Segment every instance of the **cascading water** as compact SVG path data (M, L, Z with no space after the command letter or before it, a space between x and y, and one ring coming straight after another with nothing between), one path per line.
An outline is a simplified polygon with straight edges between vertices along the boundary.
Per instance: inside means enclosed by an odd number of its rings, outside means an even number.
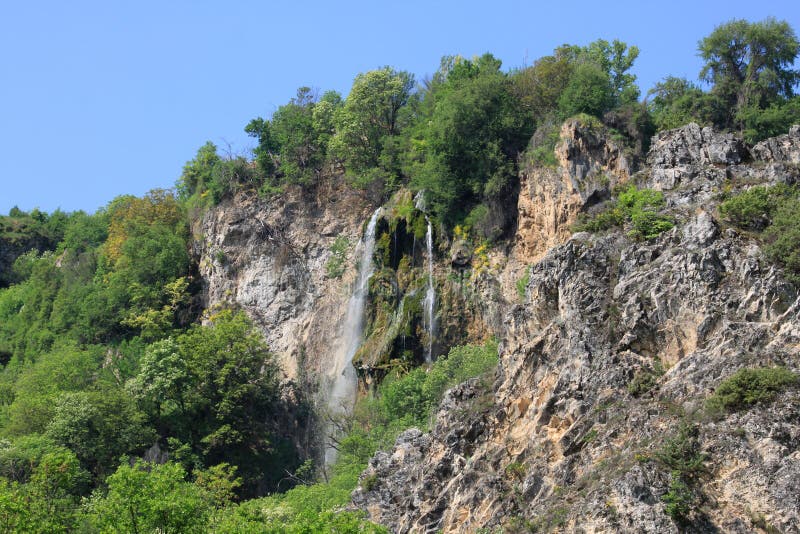
M425 214L425 218L427 225L426 238L428 282L426 293L423 303L424 312L423 325L427 335L427 344L425 356L425 360L428 364L432 362L433 344L435 333L435 315L434 313L436 296L433 278L433 247L432 224L427 214ZM421 211L425 212L424 196L422 192L419 192L415 200L415 207Z
M433 280L433 251L432 226L427 214L425 217L427 224L426 240L427 254L428 280L427 288L425 298L423 303L425 314L424 324L428 337L428 344L425 357L426 363L432 363L432 357L433 341L435 333L435 320L434 311L436 295Z
M365 234L360 244L361 251L358 267L358 277L349 301L340 346L336 353L332 371L333 383L327 402L331 420L350 412L354 404L357 391L357 375L352 360L361 343L364 324L364 309L369 290L369 280L374 271L373 255L375 242L375 228L382 208L378 208L372 215L368 223ZM335 462L337 450L330 444L336 431L335 424L328 423L325 433L325 464L330 465Z

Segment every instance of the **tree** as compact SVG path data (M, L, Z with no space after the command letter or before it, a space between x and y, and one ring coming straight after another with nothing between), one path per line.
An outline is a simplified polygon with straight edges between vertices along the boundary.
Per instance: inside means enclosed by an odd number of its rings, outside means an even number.
M201 194L210 188L213 178L213 169L219 163L221 159L218 154L216 145L209 141L199 148L195 157L184 165L182 173L176 185L179 197L184 201L195 194Z
M145 446L150 445L156 437L153 430L145 425L144 416L137 408L132 399L118 390L107 388L99 391L82 391L63 394L57 399L53 417L46 429L46 435L56 443L72 450L83 466L95 476L97 481L102 480L114 466L121 455L141 452Z
M566 87L559 97L558 104L562 117L569 117L581 113L585 113L596 116L600 116L614 105L614 89L609 75L599 66L594 63L583 63L577 66Z
M161 465L138 462L131 466L124 463L107 479L108 491L105 495L97 491L87 505L89 519L95 528L100 532L141 533L152 532L173 533L206 533L208 519L213 507L207 494L202 488L185 480L186 473L180 464L168 463Z
M199 458L205 467L226 461L237 468L243 479L242 492L249 494L263 492L278 472L275 463L281 453L274 421L280 416L282 407L279 397L276 364L261 335L243 313L224 310L212 316L208 325L191 327L184 335L151 344L145 352L138 375L129 381L127 386L154 422L161 435L173 438L173 450L183 447L186 457ZM295 460L290 456L285 460L288 466Z
M700 73L701 79L712 84L712 93L722 100L726 107L731 111L724 126L742 129L744 121L740 113L752 108L763 109L774 103L793 96L795 87L800 79L800 72L792 67L800 49L800 45L794 31L787 22L768 18L760 22L751 23L747 21L734 19L717 27L711 34L700 41L698 47L699 53L705 63Z
M532 120L514 96L511 78L500 70L501 62L489 54L470 60L458 57L443 57L442 65L424 96L419 127L411 139L411 146L415 148L408 169L416 189L426 189L426 197L435 213L447 224L452 225L461 222L478 203L502 198L512 189L516 173L516 157L532 134ZM504 230L487 224L487 238Z
M559 97L566 87L573 73L575 66L567 49L563 47L555 50L553 55L545 56L537 60L534 65L522 70L514 75L514 93L520 101L522 106L532 114L534 121L538 124L557 109Z
M336 133L331 141L331 147L335 155L343 160L349 171L359 173L379 166L381 154L387 138L397 135L403 126L400 120L400 109L408 103L414 86L414 76L404 71L398 71L388 67L360 74L355 78L353 85L344 105L336 116Z
M722 102L714 95L705 93L697 86L684 78L668 76L648 92L649 100L648 107L653 116L656 128L660 130L676 128L691 122L696 122L703 126L721 123L725 113Z
M621 104L635 102L639 95L639 91L635 84L636 76L629 72L639 54L639 48L634 45L629 46L625 43L616 39L610 43L603 39L598 39L581 50L581 56L590 62L597 65L608 74L617 103Z

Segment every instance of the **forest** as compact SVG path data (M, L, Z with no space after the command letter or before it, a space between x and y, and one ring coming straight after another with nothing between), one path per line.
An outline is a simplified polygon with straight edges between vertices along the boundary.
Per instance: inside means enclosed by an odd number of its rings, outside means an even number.
M498 358L497 342L455 346L430 366L394 370L358 400L339 446L338 463L323 469L317 458L305 457L293 446L291 428L312 422L314 409L301 384L286 384L274 355L247 314L233 306L204 309L192 225L209 209L244 192L269 200L296 186L308 191L333 181L385 200L401 188L424 192L430 216L440 230L494 248L512 236L514 222L503 207L515 201L522 165L555 166L553 152L562 122L573 117L608 128L634 161L644 157L653 134L692 122L737 134L750 144L784 132L800 121L799 71L794 67L800 48L795 32L784 20L768 19L758 22L734 20L722 24L697 44L704 65L696 81L668 76L644 94L631 70L640 52L634 44L600 39L585 46L563 44L531 65L507 69L490 53L477 57L445 56L434 74L425 80L388 66L356 75L348 95L304 87L269 118L256 117L244 127L257 144L251 156L224 156L211 141L200 147L171 190L155 190L141 197L119 196L92 214L11 210L0 222L0 532L387 532L347 506L360 474L375 451L390 446L399 432L411 427L427 428L445 390L471 377L488 380ZM722 208L740 227L773 233L771 256L800 277L796 248L798 195L794 190L770 188L730 202ZM631 190L620 194L618 218L636 219L642 208L660 201ZM753 214L753 203L787 198L770 227ZM639 236L645 240L660 221L648 219Z

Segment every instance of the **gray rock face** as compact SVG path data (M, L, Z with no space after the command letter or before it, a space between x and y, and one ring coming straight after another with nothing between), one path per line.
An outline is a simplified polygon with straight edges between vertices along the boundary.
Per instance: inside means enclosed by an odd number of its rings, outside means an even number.
M800 303L796 289L762 257L757 242L717 223L713 203L717 177L710 181L705 173L717 168L723 177L748 166L741 142L692 125L657 137L648 160L652 166L638 175L646 184L661 186L679 224L652 241L636 242L619 232L606 235L575 234L532 266L525 301L510 308L505 318L499 366L495 380L472 380L453 389L442 402L431 432L409 431L401 435L392 451L377 453L362 476L352 502L394 532L474 532L481 528L556 530L570 532L752 532L762 527L800 533L800 391L793 387L781 392L775 401L715 417L704 409L705 401L722 380L741 368L781 365L800 373ZM696 499L687 525L678 524L665 513L664 497L670 489L671 473L658 456L682 423L698 427L698 449L708 457L692 489ZM747 167L750 178L783 179L755 165Z
M664 191L685 188L684 194L676 198L676 202L685 204L696 203L708 197L713 189L719 187L726 177L726 168L740 164L750 158L743 143L731 134L718 133L707 127L702 129L696 124L692 123L680 128L661 132L654 137L646 160L650 168L646 183L648 187Z
M286 375L294 377L301 362L305 373L324 372L338 341L351 283L356 271L354 251L361 234L361 225L370 212L369 202L344 188L325 190L310 198L298 190L292 190L270 201L240 198L225 202L207 213L198 232L203 235L196 243L201 273L206 284L206 306L210 308L228 302L241 306L261 329L271 350L278 356ZM347 267L342 278L328 278L326 264L331 257L331 245L338 235L347 236L350 245L345 262Z
M759 160L767 162L786 162L796 164L800 164L800 125L794 125L790 130L788 134L768 139L756 144L752 149L753 156Z
M741 163L745 159L746 151L742 142L731 134L725 134L717 132L708 127L700 128L695 122L683 127L658 133L653 139L647 159L649 165L654 168L672 168L684 165L729 165Z

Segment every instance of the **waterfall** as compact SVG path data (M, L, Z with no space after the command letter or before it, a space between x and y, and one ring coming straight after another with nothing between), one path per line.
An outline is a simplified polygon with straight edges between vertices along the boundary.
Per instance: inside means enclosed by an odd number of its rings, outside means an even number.
M425 357L425 362L432 363L432 357L433 341L435 333L435 323L434 310L436 297L433 279L433 250L432 227L430 220L426 214L425 218L427 223L426 241L427 253L428 283L425 298L423 303L425 313L424 322L424 326L428 336L428 344Z
M426 294L423 303L424 312L423 325L427 335L427 344L425 356L425 362L432 363L433 342L435 334L435 315L434 313L436 297L433 276L433 243L432 226L429 216L425 214L425 220L427 224L426 239L428 280ZM415 207L424 213L425 211L424 194L420 190L415 199Z
M358 264L358 277L349 300L340 345L336 352L332 367L333 383L327 401L329 412L334 419L351 411L354 404L357 391L357 375L352 360L361 343L364 324L364 309L369 290L369 280L374 270L373 256L375 241L375 228L382 208L378 208L372 215L367 226L365 235L359 245L361 252ZM337 450L329 443L337 429L329 422L325 431L325 465L330 465L335 462Z

